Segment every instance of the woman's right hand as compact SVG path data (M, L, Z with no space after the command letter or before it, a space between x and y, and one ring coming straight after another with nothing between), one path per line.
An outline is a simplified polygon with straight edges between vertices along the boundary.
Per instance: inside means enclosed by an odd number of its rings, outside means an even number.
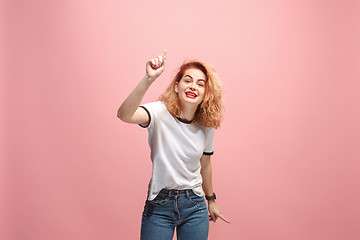
M157 78L161 75L165 68L166 50L167 49L165 49L162 54L155 58L154 58L147 62L146 67L146 74L151 80L155 80Z

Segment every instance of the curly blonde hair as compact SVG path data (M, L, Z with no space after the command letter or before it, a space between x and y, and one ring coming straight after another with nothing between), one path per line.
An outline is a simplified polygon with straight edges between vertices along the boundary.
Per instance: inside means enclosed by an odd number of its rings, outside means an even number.
M222 119L222 100L223 90L222 83L218 77L213 69L208 65L202 62L195 60L185 61L181 66L178 73L176 75L164 93L160 96L159 100L163 102L172 116L179 118L181 112L181 108L178 95L175 91L175 84L180 81L183 76L185 71L192 68L199 69L205 74L207 79L205 85L205 96L203 101L199 105L196 111L194 121L195 122L202 126L212 128L218 128Z

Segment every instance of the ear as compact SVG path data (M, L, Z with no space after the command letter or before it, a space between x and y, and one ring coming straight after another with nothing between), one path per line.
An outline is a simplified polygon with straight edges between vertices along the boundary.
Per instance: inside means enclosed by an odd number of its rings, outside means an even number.
M178 92L178 82L175 82L174 92L175 91L177 94Z

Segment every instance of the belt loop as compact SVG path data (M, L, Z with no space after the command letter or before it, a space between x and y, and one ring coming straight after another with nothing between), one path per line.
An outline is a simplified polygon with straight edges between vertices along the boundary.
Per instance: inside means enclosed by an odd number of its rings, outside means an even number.
M188 188L186 191L186 195L187 199L190 199L190 196Z

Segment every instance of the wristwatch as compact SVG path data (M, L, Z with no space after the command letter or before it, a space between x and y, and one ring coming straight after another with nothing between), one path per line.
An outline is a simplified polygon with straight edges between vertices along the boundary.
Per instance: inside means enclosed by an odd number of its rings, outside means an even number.
M216 198L216 196L214 192L212 196L207 196L205 195L206 200L215 200Z

